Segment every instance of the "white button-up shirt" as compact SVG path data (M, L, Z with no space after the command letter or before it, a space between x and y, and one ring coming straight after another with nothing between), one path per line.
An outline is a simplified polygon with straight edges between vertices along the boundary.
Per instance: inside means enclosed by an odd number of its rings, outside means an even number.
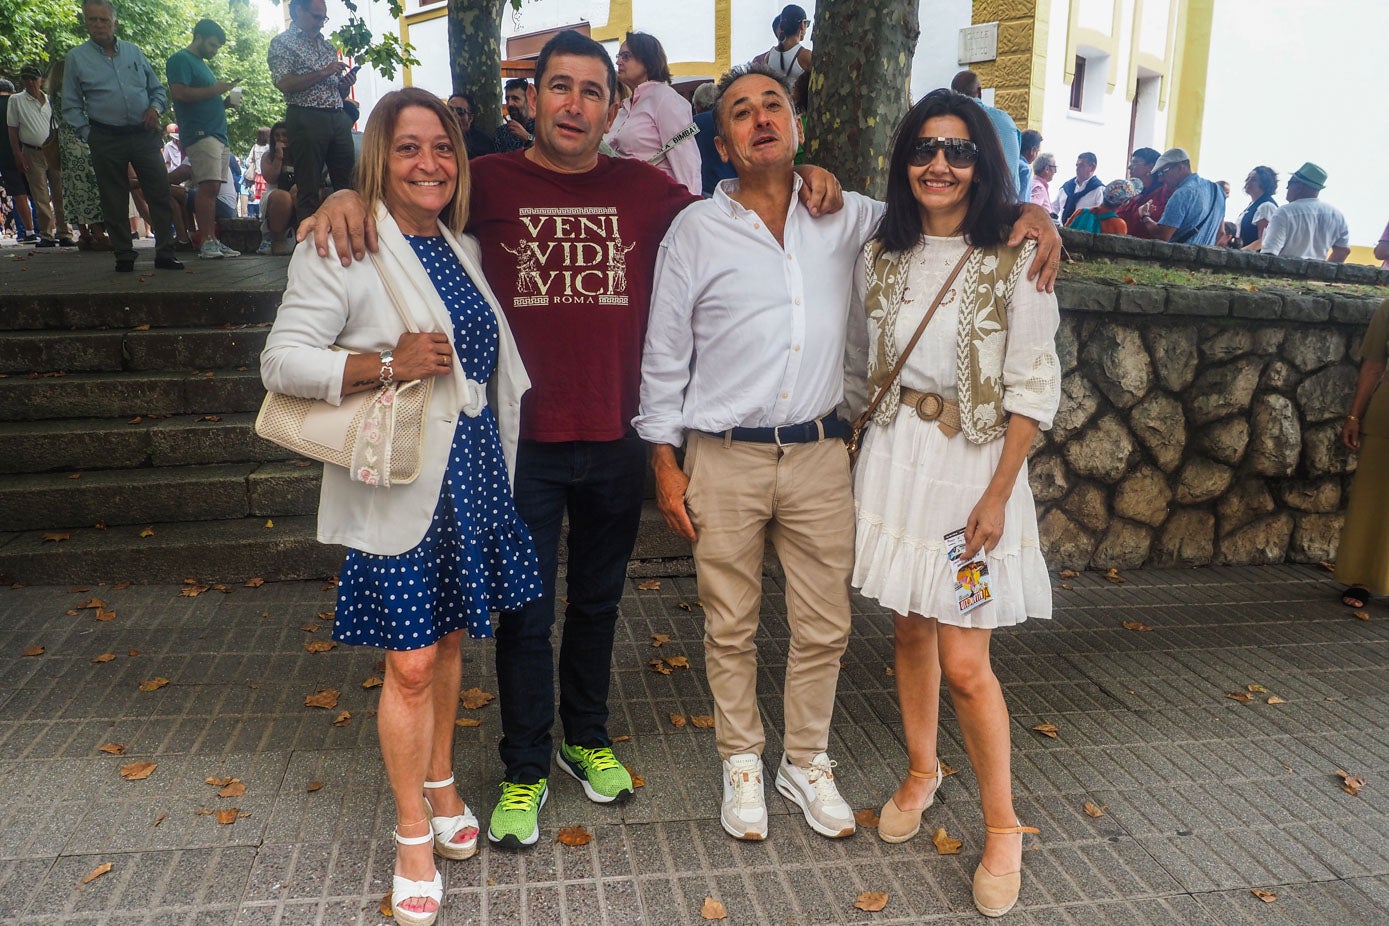
M884 205L857 194L845 192L842 211L815 219L794 194L780 245L756 213L735 202L729 194L737 189L738 180L721 181L712 199L691 205L676 217L658 253L643 360L639 415L632 421L641 437L650 442L680 446L686 429L719 432L735 427L773 427L810 421L834 409L843 398L846 337L866 342L866 322L860 317L850 319L855 261L883 215Z

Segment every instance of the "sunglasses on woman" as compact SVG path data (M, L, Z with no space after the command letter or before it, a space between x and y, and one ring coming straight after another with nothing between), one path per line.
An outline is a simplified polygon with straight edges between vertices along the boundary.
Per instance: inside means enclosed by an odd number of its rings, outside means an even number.
M913 140L908 155L908 163L915 167L927 166L935 159L937 151L943 151L948 165L957 168L966 168L974 165L978 159L978 146L972 141L967 139L938 137L929 137Z

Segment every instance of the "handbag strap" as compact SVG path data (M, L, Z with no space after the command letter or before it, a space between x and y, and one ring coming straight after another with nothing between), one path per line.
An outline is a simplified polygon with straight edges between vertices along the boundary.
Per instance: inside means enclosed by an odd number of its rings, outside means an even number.
M955 280L975 250L974 246L970 244L942 285L908 343L900 354L887 379L880 388L862 417L864 421L871 420L874 413L897 378L910 354L920 339L931 319Z
M407 333L419 333L419 330L405 306L392 280L391 276L379 255L369 251L369 255L390 301L404 324Z

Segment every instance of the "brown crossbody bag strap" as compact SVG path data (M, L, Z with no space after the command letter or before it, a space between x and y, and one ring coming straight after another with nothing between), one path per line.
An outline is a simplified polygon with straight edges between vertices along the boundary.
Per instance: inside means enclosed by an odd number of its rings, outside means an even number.
M853 422L848 447L851 463L856 460L861 446L861 439L876 410L899 375L906 361L923 334L932 317L961 271L975 250L973 245L967 247L965 252L942 285L917 328L898 358L887 379L879 389L866 410Z

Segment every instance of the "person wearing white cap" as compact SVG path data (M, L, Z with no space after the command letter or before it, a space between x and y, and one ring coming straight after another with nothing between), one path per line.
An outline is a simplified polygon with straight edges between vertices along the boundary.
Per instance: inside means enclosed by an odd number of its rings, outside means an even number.
M1201 177L1193 171L1188 153L1182 148L1170 148L1159 157L1151 173L1171 192L1159 218L1154 218L1150 210L1141 212L1139 221L1151 237L1170 242L1215 246L1224 218L1226 197L1218 185Z
M1338 263L1344 262L1350 253L1348 226L1344 215L1336 208L1318 198L1326 183L1327 172L1314 163L1306 162L1289 179L1287 186L1287 203L1271 217L1262 239L1262 253L1327 261Z

